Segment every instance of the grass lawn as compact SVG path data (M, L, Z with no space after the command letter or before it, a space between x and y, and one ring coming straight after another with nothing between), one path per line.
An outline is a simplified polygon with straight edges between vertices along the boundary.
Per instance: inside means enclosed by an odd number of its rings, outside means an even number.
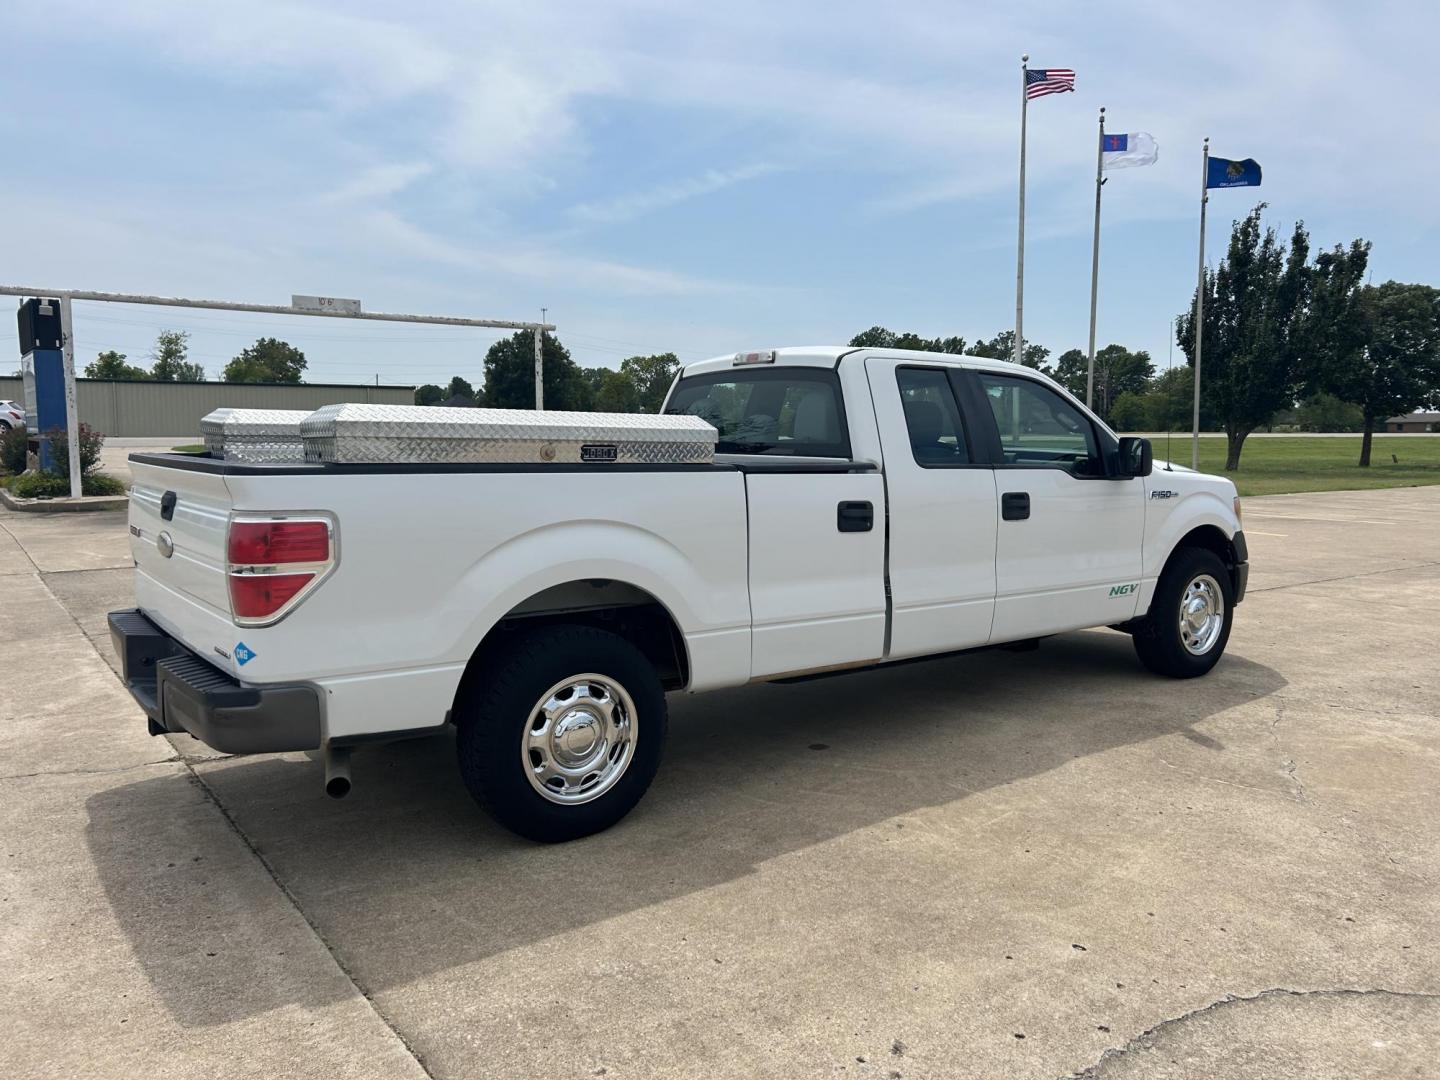
M1222 436L1200 438L1200 470L1229 477L1236 483L1241 496L1313 491L1366 489L1440 484L1440 438L1389 438L1377 436L1373 439L1371 467L1357 468L1361 441L1359 434L1318 437L1285 437L1249 438L1244 445L1238 470L1228 474L1224 472L1225 440ZM1190 439L1188 434L1174 434L1171 449L1176 464L1190 464ZM1151 436L1157 460L1165 457L1165 436Z

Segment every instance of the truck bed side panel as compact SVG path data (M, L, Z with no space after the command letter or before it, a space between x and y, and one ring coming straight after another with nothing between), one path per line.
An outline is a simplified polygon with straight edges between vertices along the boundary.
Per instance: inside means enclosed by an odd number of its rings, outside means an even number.
M237 675L247 682L313 681L327 689L327 732L330 736L429 726L442 722L465 664L487 631L515 606L550 586L597 579L619 580L647 591L672 613L687 641L693 689L740 683L749 678L749 610L746 583L746 524L742 475L726 470L615 472L540 469L532 472L338 472L227 476L236 512L329 510L339 521L339 566L330 579L280 623L263 629L227 627L231 646L243 640L252 657Z

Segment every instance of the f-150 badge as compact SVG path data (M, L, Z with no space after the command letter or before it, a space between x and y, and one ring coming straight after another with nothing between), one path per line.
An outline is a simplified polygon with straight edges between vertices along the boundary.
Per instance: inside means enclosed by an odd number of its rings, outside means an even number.
M1149 498L1154 499L1167 499L1177 497L1179 493L1172 490L1162 489L1158 489L1150 492Z

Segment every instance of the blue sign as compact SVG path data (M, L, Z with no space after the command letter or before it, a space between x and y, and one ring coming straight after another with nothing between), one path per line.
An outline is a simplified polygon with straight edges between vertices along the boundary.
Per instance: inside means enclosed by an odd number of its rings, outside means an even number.
M233 654L239 665L243 666L251 660L255 658L256 654L245 643L241 642L236 645Z

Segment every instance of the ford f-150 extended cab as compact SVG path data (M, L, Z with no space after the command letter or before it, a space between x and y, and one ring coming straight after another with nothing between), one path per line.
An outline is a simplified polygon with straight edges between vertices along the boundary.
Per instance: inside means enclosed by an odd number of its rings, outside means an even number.
M1117 436L1045 375L1002 361L881 349L802 348L736 354L685 366L654 423L705 434L703 459L613 441L566 450L546 441L557 414L488 411L495 438L539 445L533 459L442 449L416 460L374 448L344 454L337 423L299 422L304 442L260 460L136 453L130 517L138 606L109 618L127 684L148 713L151 733L188 732L223 752L322 751L329 791L348 791L348 748L455 727L461 778L479 803L515 832L553 842L607 828L637 804L656 773L667 729L666 695L843 671L1107 626L1131 634L1141 663L1155 673L1182 678L1206 674L1223 654L1249 570L1236 490L1229 480L1153 463L1148 441ZM397 424L443 421L449 410L331 405L331 417L378 409ZM619 425L627 418L567 414Z

